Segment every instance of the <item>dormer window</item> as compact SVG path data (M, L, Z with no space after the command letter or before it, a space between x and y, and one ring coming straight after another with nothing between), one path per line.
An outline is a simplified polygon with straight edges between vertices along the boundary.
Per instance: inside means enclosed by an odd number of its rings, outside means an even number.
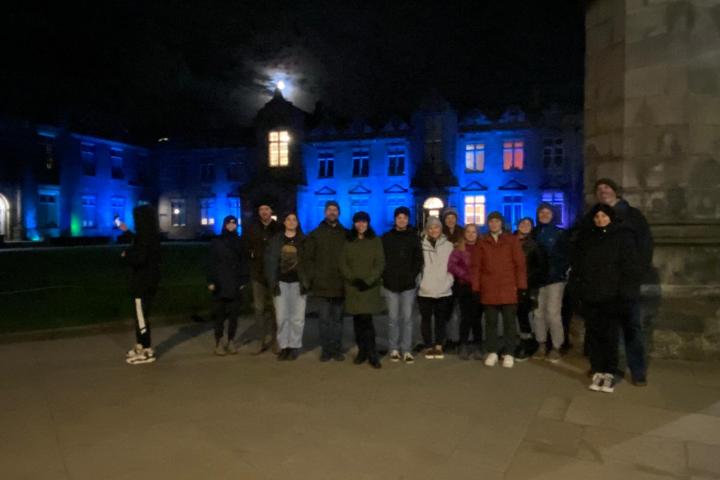
M289 143L290 139L288 131L282 130L284 131L271 131L268 136L269 146L269 167L284 167L289 165Z

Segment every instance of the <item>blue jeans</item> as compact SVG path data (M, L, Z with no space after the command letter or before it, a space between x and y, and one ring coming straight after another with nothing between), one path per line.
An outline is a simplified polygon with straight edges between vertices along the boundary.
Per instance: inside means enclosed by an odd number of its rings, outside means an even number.
M302 339L305 322L305 316L307 296L300 293L300 282L279 282L280 294L273 298L276 315L277 327L277 336L278 346L280 349L291 348L297 349L302 347Z
M416 289L411 289L400 292L394 292L384 289L384 295L386 299L389 320L388 333L389 350L398 350L402 353L411 353L412 343L412 334L413 320L412 316L416 293Z
M623 313L620 318L620 324L623 335L627 365L631 373L632 379L637 381L646 380L647 369L643 327L639 302L634 302L629 310Z
M323 352L330 355L342 352L343 316L344 298L321 297L317 297L318 309L320 342Z

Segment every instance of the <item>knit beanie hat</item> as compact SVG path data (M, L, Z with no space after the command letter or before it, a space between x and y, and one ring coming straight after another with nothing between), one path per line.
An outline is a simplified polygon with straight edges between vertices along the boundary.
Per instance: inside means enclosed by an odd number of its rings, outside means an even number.
M332 206L336 207L338 210L339 213L340 211L340 207L337 201L333 200L327 200L325 204L325 210Z
M501 213L497 211L493 211L488 215L487 220L488 222L493 219L497 219L501 221L504 227L505 222L504 218Z
M614 222L616 217L616 213L614 208L608 205L601 203L597 203L590 211L590 215L592 219L600 210L604 213L610 218L611 222Z
M455 219L459 218L458 213L456 209L452 207L448 207L443 210L441 217L442 221L444 222L446 217L450 215L453 215L457 218Z
M593 192L596 192L599 185L605 185L611 188L615 192L617 196L621 196L621 189L619 185L613 180L609 178L600 178L595 182Z
M403 214L407 216L409 219L410 215L410 211L409 208L404 206L399 206L401 207L397 207L394 211L394 217L395 219L398 215Z
M369 225L370 221L370 215L366 212L362 211L358 211L353 215L352 220L353 223L361 221L367 222Z
M425 229L428 230L432 227L436 225L442 228L442 224L439 218L435 216L429 216L426 221Z

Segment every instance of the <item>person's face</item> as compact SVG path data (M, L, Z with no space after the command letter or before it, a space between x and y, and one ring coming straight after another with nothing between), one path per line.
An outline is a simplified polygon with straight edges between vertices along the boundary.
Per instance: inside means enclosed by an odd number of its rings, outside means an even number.
M466 226L464 233L464 238L466 242L470 244L474 244L477 241L478 235L477 227L474 225L468 225L470 226Z
M337 207L333 205L326 207L325 212L325 218L328 222L332 223L336 222L339 216L339 211Z
M599 202L610 206L614 206L618 199L616 192L609 186L605 184L599 184L596 189L596 197Z
M286 217L283 223L286 229L292 231L296 230L298 226L298 220L296 216L292 214Z
M442 229L440 225L438 224L434 224L428 228L428 234L430 238L434 239L438 239L442 233Z
M398 230L404 230L408 227L409 219L407 215L400 213L395 218L395 225Z
M367 232L368 228L368 222L364 221L356 221L355 223L354 221L354 226L358 233L362 235L363 235Z
M231 221L227 223L226 222L225 229L230 232L235 232L237 229L237 224L235 221Z
M493 218L488 221L488 226L491 233L500 233L502 229L502 223L501 219Z
M262 222L268 222L271 220L272 214L272 210L268 205L263 205L258 208L258 214Z
M457 224L457 218L454 214L450 214L446 216L444 221L445 225L446 226L451 229L453 229Z
M518 230L521 234L525 235L529 235L531 233L532 229L532 223L528 220L524 220L520 222L518 226Z
M538 211L538 221L543 224L549 224L551 223L553 218L553 214L552 210L545 208L542 209Z
M609 216L603 212L599 211L595 214L594 218L594 222L597 227L604 227L608 226L611 222L611 220Z

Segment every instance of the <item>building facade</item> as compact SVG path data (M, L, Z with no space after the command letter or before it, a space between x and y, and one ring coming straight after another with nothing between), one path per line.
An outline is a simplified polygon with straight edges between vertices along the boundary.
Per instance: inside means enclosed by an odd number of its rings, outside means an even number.
M441 98L429 98L408 121L393 120L376 130L358 121L342 127L298 109L277 91L240 141L231 144L199 146L162 138L150 149L46 127L4 128L2 148L14 169L0 171L0 226L6 239L41 239L60 236L117 236L112 221L117 216L130 223L132 207L145 201L157 204L161 231L170 239L195 239L219 233L223 217L232 213L244 223L252 220L257 203L271 203L278 214L295 209L305 230L313 229L322 219L325 202L332 199L341 206L341 222L349 225L354 212L369 211L374 229L381 232L391 228L394 209L401 205L409 206L415 224L422 226L429 215L437 215L450 206L458 211L460 222L484 225L489 211L501 211L513 229L523 216L533 217L540 201L554 204L558 224L568 227L582 209L582 116L551 109L531 118L519 109L509 109L499 118L491 120L477 110L461 115Z

